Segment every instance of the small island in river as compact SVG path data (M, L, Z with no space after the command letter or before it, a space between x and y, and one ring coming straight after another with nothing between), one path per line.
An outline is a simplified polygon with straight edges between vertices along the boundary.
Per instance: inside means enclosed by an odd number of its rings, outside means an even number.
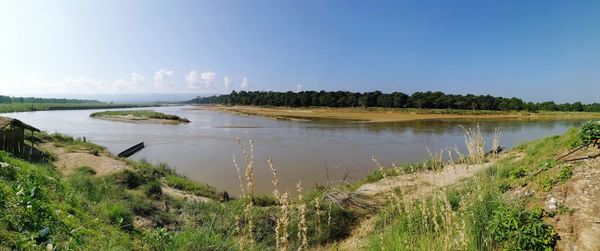
M97 112L90 114L90 117L94 118L117 121L130 122L156 123L171 124L187 123L191 122L188 119L177 116L178 115L167 114L151 110L119 110L117 111L109 111Z

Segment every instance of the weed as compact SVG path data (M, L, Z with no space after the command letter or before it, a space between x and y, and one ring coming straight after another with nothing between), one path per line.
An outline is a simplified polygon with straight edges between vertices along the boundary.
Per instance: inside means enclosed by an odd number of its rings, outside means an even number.
M157 198L161 196L162 194L162 186L159 180L155 179L156 180L153 180L144 185L143 189L145 194L150 197Z
M517 167L510 170L509 175L509 177L513 179L517 179L523 177L527 174L524 168L522 167Z
M566 165L561 168L560 173L558 179L563 182L568 180L572 177L573 173L572 169L570 165Z

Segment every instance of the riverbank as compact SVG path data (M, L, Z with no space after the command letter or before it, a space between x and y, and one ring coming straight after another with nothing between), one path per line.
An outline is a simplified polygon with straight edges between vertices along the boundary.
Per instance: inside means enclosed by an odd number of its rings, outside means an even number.
M214 111L227 112L245 115L260 116L278 119L295 120L329 120L344 121L367 122L399 122L423 120L445 120L449 119L458 120L462 119L466 120L475 119L480 120L484 119L495 120L502 120L506 119L515 120L579 120L600 118L600 113L582 112L538 112L534 113L526 112L479 111L466 110L426 109L406 109L384 108L323 108L319 107L303 108L277 107L271 108L251 106L230 106L209 105L205 106L194 106L194 109L204 109Z
M357 183L333 182L311 188L298 184L298 196L292 196L287 190L279 190L278 167L268 160L268 167L273 173L273 194L265 195L254 192L254 172L257 168L252 146L244 152L249 154L235 163L243 196L236 199L207 185L197 183L177 174L166 166L115 158L102 147L63 135L36 133L38 144L47 154L41 162L22 160L0 151L0 240L0 249L120 249L185 250L199 247L212 250L271 250L275 247L284 249L345 250L402 250L408 247L419 250L497 250L510 247L527 250L560 248L577 246L583 249L597 250L600 233L596 211L600 204L596 199L600 194L600 160L587 156L597 156L600 150L591 147L566 155L582 143L579 129L573 129L563 135L550 137L522 144L503 154L486 154L479 141L483 139L480 130L474 129L466 136L473 152L455 155L454 160L446 160L440 156L450 153L442 152L421 163L384 167L373 157L374 172Z
M123 111L109 111L97 112L90 114L90 117L100 119L115 121L127 122L140 123L149 123L172 124L189 123L190 121L188 119L180 117L176 115L162 113L151 110L127 110Z
M152 107L156 107L161 106L161 104L155 103L126 104L115 104L99 102L92 102L88 103L0 103L0 113L22 112L37 111L69 110L80 110L103 109L116 109L129 108Z

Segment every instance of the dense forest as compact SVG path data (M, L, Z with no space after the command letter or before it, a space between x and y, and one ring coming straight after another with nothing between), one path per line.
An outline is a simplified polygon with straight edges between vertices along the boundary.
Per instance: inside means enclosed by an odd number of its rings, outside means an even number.
M51 104L72 104L93 103L100 103L99 101L93 100L66 99L46 98L24 97L16 97L4 96L0 95L0 104L15 103L31 103L36 104L40 103Z
M586 104L579 102L558 104L552 101L536 103L532 102L526 102L518 98L506 98L487 95L474 95L470 94L464 95L446 94L442 92L416 92L410 95L401 92L385 93L378 91L361 93L342 91L318 91L288 92L242 91L238 92L234 91L229 94L206 97L198 97L188 102L196 104L250 105L263 106L279 106L302 107L316 106L331 107L371 107L404 108L449 109L476 110L517 111L577 111L600 112L600 103Z

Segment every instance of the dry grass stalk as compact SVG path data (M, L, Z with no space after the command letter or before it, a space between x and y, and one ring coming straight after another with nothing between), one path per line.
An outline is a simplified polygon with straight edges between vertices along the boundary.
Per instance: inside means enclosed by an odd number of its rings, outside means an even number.
M254 247L254 235L253 231L254 227L254 221L252 215L252 211L254 204L254 172L253 172L255 164L254 159L254 145L253 140L249 140L250 148L250 152L248 153L238 137L235 141L241 146L242 151L246 158L246 168L245 172L246 180L246 204L244 210L244 216L246 220L246 226L245 231L247 235L245 239L247 239L250 245L250 249ZM236 161L234 165L238 164Z
M496 158L499 151L501 147L500 136L501 138L501 131L499 127L496 127L494 131L494 136L492 142L492 157L495 158Z
M484 163L485 157L485 143L484 138L481 132L479 124L478 123L476 129L470 128L466 129L465 127L461 126L461 127L465 132L465 142L468 152L468 158L471 163L480 164Z
M320 234L321 229L320 229L321 211L321 197L318 197L314 199L315 205L315 226L317 230L319 233Z
M372 156L372 160L376 165L381 173L383 177L384 180L386 178L386 174L384 170L384 167L383 167L375 156Z
M279 192L278 188L279 180L277 175L277 171L274 167L271 157L268 157L267 160L268 165L271 171L273 176L272 181L274 187L273 194L278 201L279 198Z
M289 204L289 194L290 193L286 192L281 195L280 200L280 208L281 208L279 217L277 218L278 238L276 241L276 246L278 250L284 251L288 249L289 243L289 233L288 235L290 213Z
M301 204L299 206L300 216L299 214L298 230L297 237L300 242L301 240L301 243L298 249L298 250L302 250L308 248L307 232L306 215L306 211L307 207L305 202L304 201L302 193L303 191L302 182L298 182L297 185L298 199Z
M244 196L245 194L245 192L244 183L242 179L240 168L237 162L236 157L237 156L233 155L233 164L237 172L240 189L241 194L239 195Z

